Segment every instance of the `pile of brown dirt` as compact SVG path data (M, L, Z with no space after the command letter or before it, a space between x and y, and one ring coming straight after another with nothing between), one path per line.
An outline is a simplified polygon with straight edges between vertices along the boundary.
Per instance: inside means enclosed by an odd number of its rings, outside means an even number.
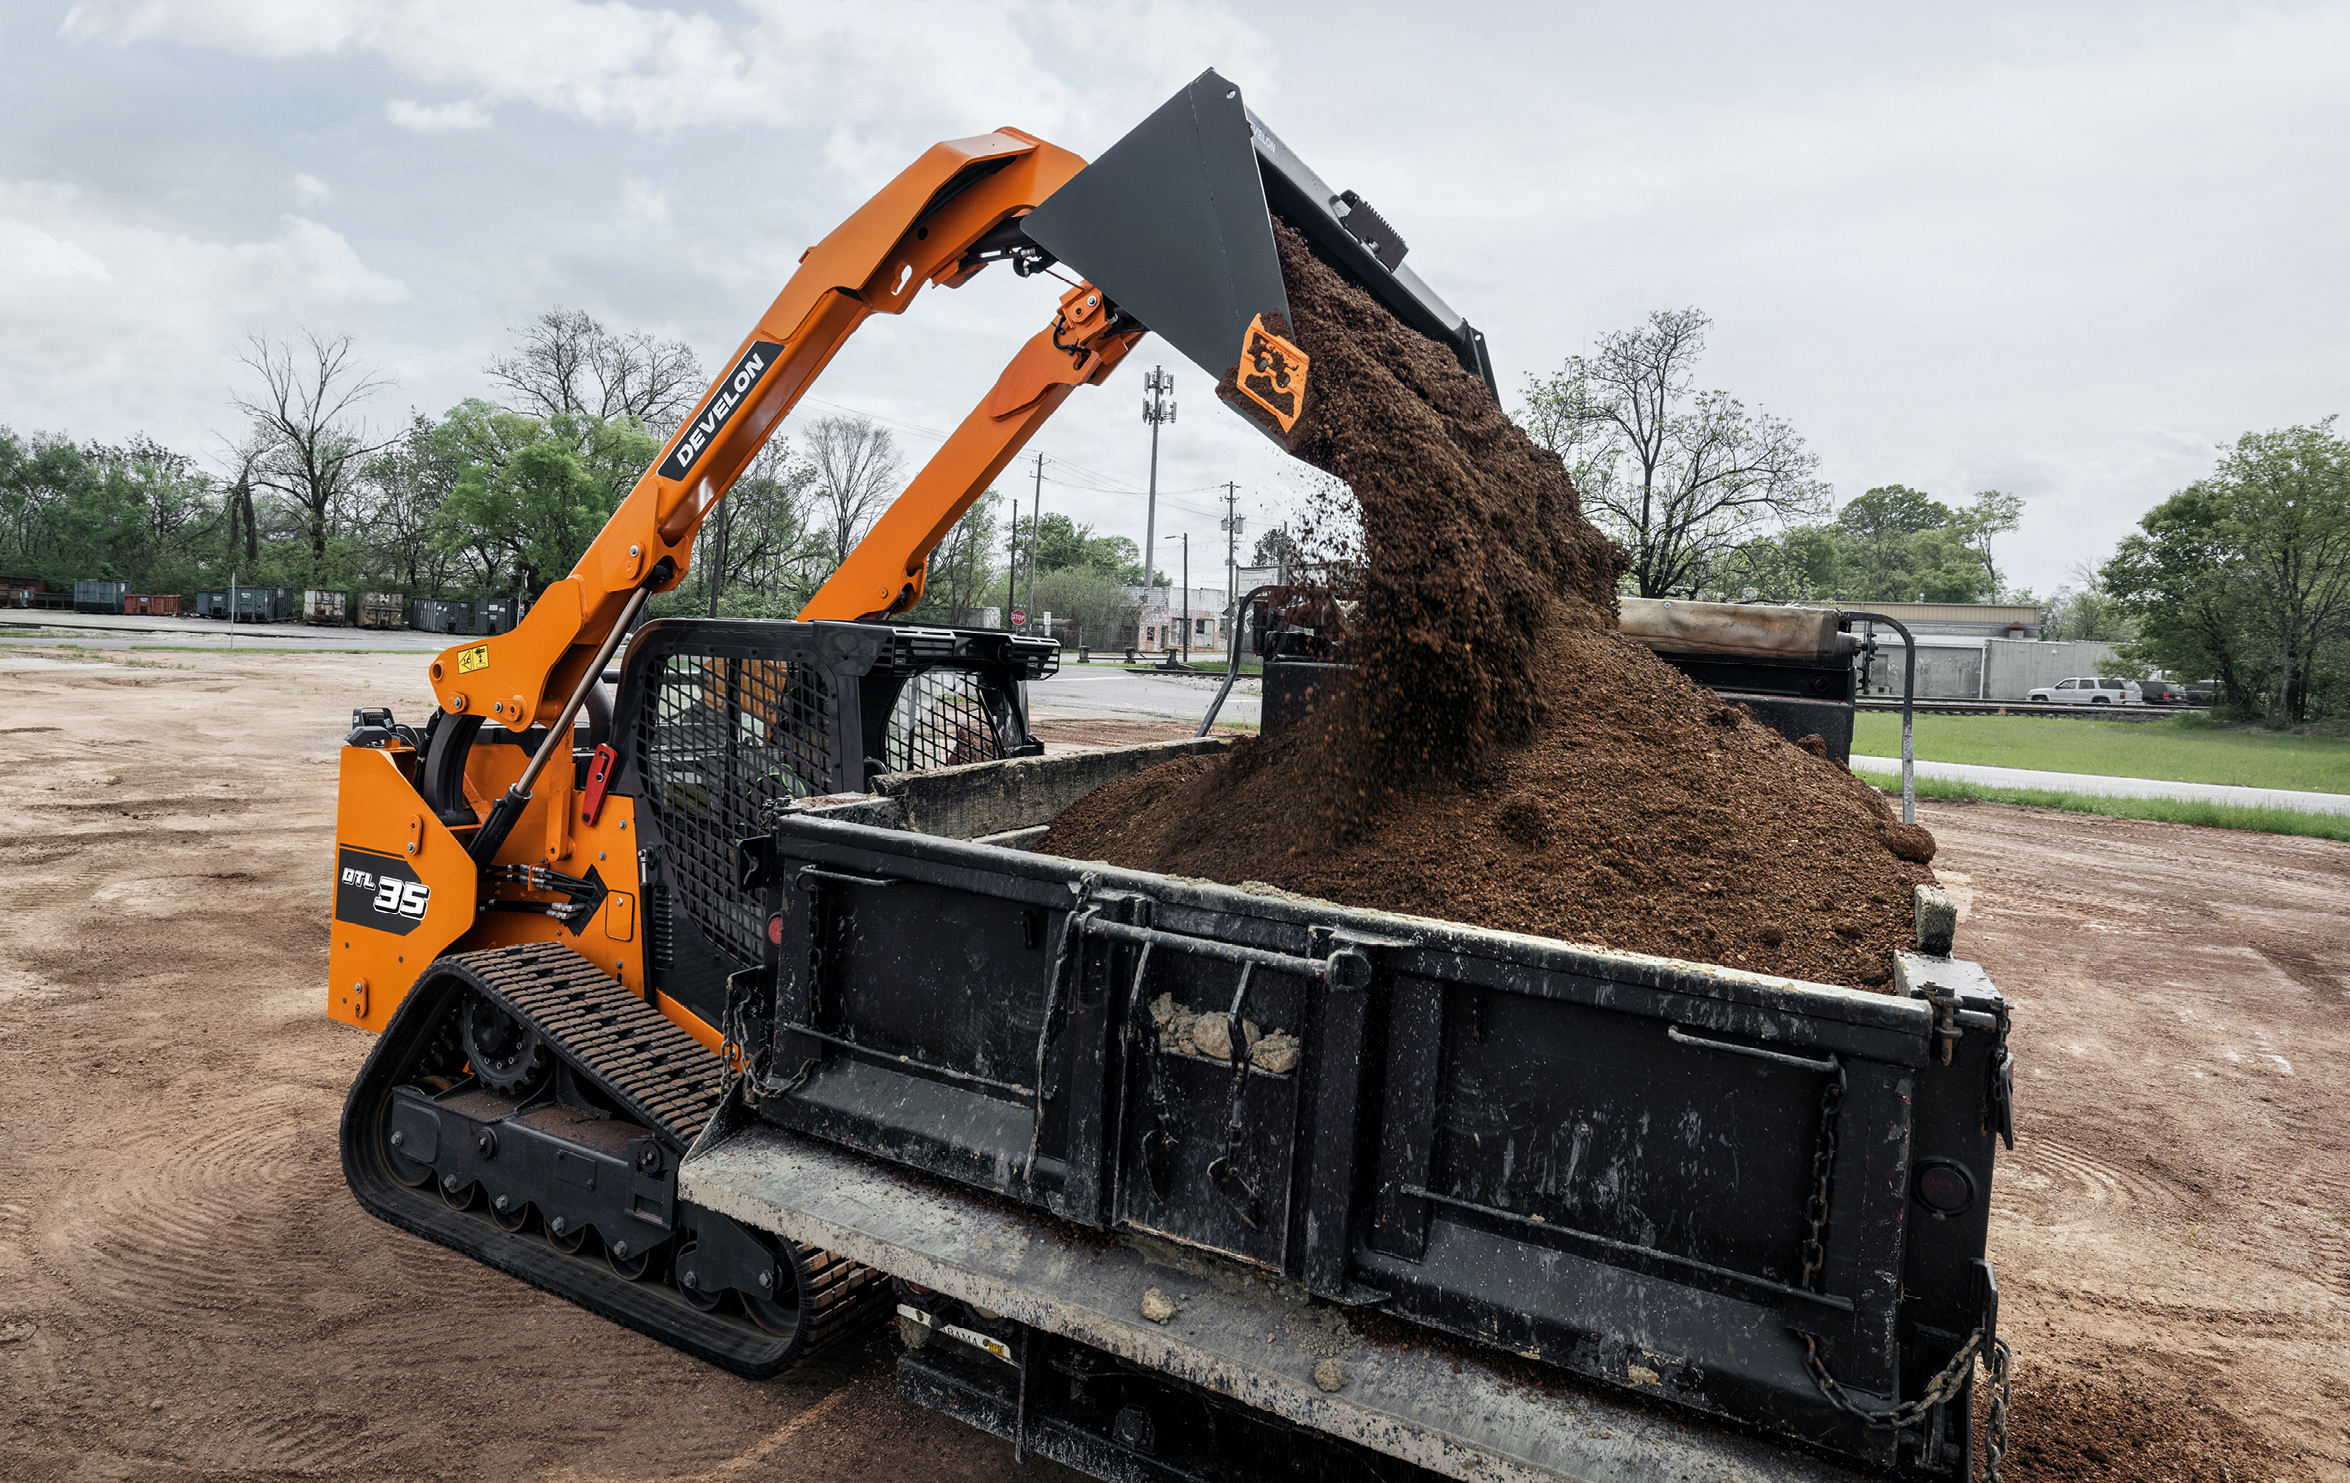
M1560 459L1530 441L1447 349L1416 333L1312 256L1299 234L1276 223L1296 342L1312 358L1305 407L1287 443L1296 456L1346 482L1360 507L1362 602L1345 635L1356 682L1277 735L1241 742L1228 757L1180 759L1095 792L1064 813L1039 848L1051 853L1234 883L1255 879L1329 900L1838 983L1880 985L1912 935L1912 885L1930 880L1931 836L1899 824L1876 791L1755 722L1613 631L1622 552L1587 523Z

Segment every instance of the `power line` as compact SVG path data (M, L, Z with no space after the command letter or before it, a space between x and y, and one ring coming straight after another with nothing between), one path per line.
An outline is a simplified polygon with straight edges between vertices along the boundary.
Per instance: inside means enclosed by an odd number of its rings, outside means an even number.
M1085 492L1149 499L1149 491L1128 486L1116 477L1054 454L1054 469L1089 476L1094 482L1068 477L1065 472L1057 472L1045 481ZM862 418L908 432L941 445L951 434L908 420L877 413L805 394L799 405ZM1174 494L1203 493L1224 488L1220 482L1207 485L1158 490L1158 499L1175 509L1202 518L1218 518L1219 511L1170 498Z

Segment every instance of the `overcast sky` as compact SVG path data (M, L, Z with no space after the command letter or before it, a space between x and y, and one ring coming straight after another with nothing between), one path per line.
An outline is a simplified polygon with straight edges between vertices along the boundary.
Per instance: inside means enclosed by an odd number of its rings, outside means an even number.
M1716 323L1699 379L1795 423L1842 498L1900 482L1955 502L1993 486L2028 500L2005 564L2046 594L2245 431L2313 420L2350 407L2350 4L1601 5L1086 3L583 3L555 0L0 0L0 426L218 450L247 334L348 333L397 384L373 408L385 423L488 392L480 369L528 318L556 303L691 342L714 369L817 239L930 143L1010 123L1092 156L1211 64L1326 180L1368 196L1411 242L1413 267L1488 335L1506 393L1653 309L1697 305ZM1208 377L1152 340L1107 387L1080 392L1044 432L1046 508L1140 541L1147 453L1139 370L1172 363L1182 412L1162 444L1160 533L1191 532L1194 582L1221 582L1218 485L1236 479L1252 536L1303 478L1213 398ZM1049 314L1052 285L996 270L866 326L802 407L886 418L920 460Z

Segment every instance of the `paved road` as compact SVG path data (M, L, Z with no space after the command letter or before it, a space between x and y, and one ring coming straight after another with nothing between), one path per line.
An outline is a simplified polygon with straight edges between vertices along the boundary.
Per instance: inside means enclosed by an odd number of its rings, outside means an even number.
M224 620L0 609L0 644L73 644L94 649L183 648L274 648L321 652L341 650L435 653L457 641L454 637L407 630L376 630L296 624L238 623L233 627Z
M1029 683L1031 711L1040 718L1149 717L1196 722L1204 715L1220 681L1219 677L1134 674L1120 667L1065 665L1054 678ZM1253 726L1260 720L1259 680L1246 677L1237 680L1219 715L1219 722L1238 722Z
M1920 761L1915 764L1916 775L1988 786L2063 792L2101 796L2158 798L2252 807L2280 807L2327 814L2350 814L2350 795L2103 776L2061 772ZM1899 775L1900 759L1855 754L1850 761L1855 769Z

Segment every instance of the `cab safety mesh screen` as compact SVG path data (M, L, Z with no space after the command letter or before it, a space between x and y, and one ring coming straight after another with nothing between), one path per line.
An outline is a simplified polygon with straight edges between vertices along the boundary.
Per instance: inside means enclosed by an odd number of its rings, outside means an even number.
M906 680L890 712L884 737L884 760L889 772L906 772L998 760L1007 754L978 677L974 672L940 667L926 670Z
M662 834L683 909L709 942L747 967L760 962L764 929L759 901L735 890L736 842L768 832L770 810L775 803L828 792L835 771L831 740L836 702L830 678L817 668L770 659L674 653L660 657L650 670L638 741L645 802Z

